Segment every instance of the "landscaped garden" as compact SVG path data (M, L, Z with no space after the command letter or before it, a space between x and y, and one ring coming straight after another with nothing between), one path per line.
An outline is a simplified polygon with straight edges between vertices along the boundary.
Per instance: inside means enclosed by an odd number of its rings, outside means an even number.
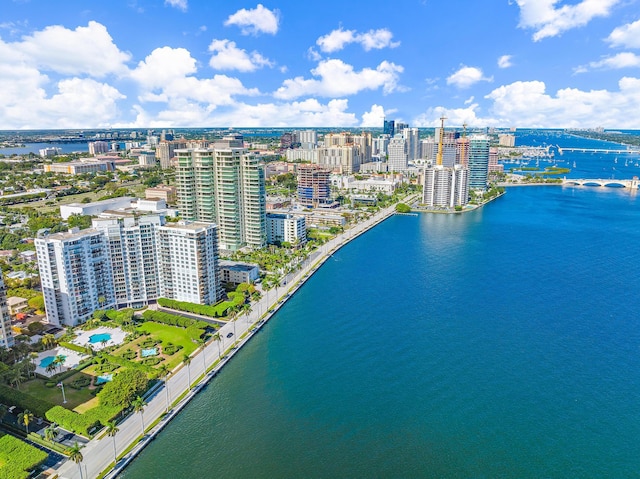
M96 311L93 318L77 328L56 339L49 335L38 348L17 347L12 357L4 355L0 364L0 408L7 409L12 406L12 425L6 422L2 425L15 434L60 453L69 454L68 448L55 441L55 434L43 434L59 428L88 438L129 409L136 398L143 395L159 376L164 376L205 343L206 339L215 333L215 324L161 311L147 310L142 315L128 309L117 311ZM242 286L225 306L227 314L236 314L241 311L245 300L253 291ZM0 478L5 477L3 473L8 461L0 456ZM38 421L39 427L29 429L29 422ZM99 342L100 348L93 347Z
M21 376L14 384L15 388L0 385L0 403L17 406L32 411L36 416L45 418L69 430L88 437L101 425L112 419L129 406L127 401L113 403L105 399L105 390L113 390L114 384L121 383L120 378L135 372L145 378L144 389L137 388L134 395L143 394L147 387L146 382L155 380L161 369L165 371L173 369L182 362L185 354L189 355L197 349L207 331L213 332L214 327L205 322L166 313L149 310L135 318L132 310L97 312L94 318L82 327L84 336L91 338L96 331L126 331L127 335L120 344L102 344L103 348L99 351L70 342L77 336L74 332L69 332L57 342L78 352L82 359L72 368L65 371L60 364L50 370L51 377L33 373L36 368L35 363L43 360L38 356L24 363L30 366L28 377ZM18 378L9 371L5 373L5 380ZM54 343L48 345L54 352L59 346Z

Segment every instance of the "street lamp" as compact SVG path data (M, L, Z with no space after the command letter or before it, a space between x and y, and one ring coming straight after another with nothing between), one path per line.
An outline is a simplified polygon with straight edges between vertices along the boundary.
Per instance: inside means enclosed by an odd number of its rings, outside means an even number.
M65 394L64 385L61 380L57 385L60 389L61 388L63 399L63 404L66 404L67 402Z

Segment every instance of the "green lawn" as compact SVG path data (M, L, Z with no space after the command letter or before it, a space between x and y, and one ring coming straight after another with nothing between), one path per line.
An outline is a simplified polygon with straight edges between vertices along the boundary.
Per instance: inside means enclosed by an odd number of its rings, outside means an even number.
M138 330L147 332L154 338L162 340L160 347L162 351L162 346L170 342L176 345L180 345L184 348L179 350L171 356L160 355L167 358L154 368L158 368L164 364L171 370L182 362L183 354L190 354L198 347L188 336L184 328L148 321L138 326ZM143 337L131 342L124 344L111 354L118 356L129 349L139 352L141 348L140 343L144 342L148 337Z
M152 334L152 336L162 340L162 344L166 344L170 342L174 344L183 346L183 349L178 351L161 364L166 364L170 370L174 368L181 363L184 354L190 355L198 347L188 336L185 328L162 324L149 321L142 324L138 329Z
M188 353L189 354L197 348L197 345L191 341L184 328L148 321L139 326L138 329L149 333L153 336L163 341L163 344L170 342L177 345L182 345L184 349L180 351Z
M46 387L45 384L46 381L41 379L33 379L20 385L20 391L43 400L72 409L81 404L92 399L94 397L88 389L84 388L77 390L68 385L71 382L85 374L82 372L78 372L63 381L67 403L63 405L63 401L61 388L55 387Z

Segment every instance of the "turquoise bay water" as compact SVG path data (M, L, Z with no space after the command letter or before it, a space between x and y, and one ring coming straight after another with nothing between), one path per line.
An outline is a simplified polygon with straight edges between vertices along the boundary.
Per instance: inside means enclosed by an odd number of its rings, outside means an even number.
M461 215L395 216L340 250L159 436L121 476L128 479L158 477L287 478L313 477L388 478L495 478L638 477L640 473L640 327L636 300L640 285L640 199L628 191L553 187L511 188L506 195L477 212Z

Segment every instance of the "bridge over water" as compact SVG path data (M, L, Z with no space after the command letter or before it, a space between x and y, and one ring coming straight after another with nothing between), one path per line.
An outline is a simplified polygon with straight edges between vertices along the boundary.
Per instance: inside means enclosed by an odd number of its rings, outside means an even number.
M640 149L630 147L625 149L610 149L588 148L578 148L558 147L558 152L562 155L566 151L572 152L595 153L605 153L622 154L627 153L638 154L640 153Z
M563 186L564 185L603 187L621 187L634 189L638 189L640 181L637 177L625 180L621 179L578 179L568 178L564 177L562 181Z

